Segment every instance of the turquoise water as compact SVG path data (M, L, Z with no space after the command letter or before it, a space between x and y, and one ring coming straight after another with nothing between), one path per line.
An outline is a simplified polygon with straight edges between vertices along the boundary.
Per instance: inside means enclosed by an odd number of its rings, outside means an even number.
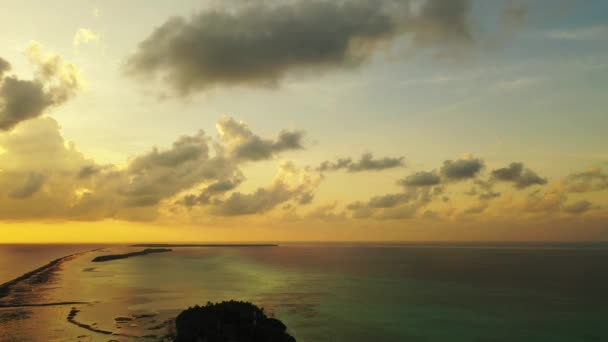
M230 299L239 299L254 302L283 321L298 341L585 341L608 341L608 296L605 291L608 287L608 248L602 245L355 245L289 244L278 247L248 248L176 248L172 252L92 264L90 260L97 255L141 249L116 247L83 255L63 264L54 283L36 290L43 295L34 298L33 302L85 301L89 304L78 305L78 321L104 329L134 336L162 335L166 328L149 330L189 306ZM33 340L50 336L59 340L79 340L108 341L107 337L77 327L66 322L65 318L70 308L28 308L29 316L18 320L0 320L0 337L33 335ZM131 326L116 324L114 317L151 313L155 318L139 321ZM159 339L118 336L121 341Z

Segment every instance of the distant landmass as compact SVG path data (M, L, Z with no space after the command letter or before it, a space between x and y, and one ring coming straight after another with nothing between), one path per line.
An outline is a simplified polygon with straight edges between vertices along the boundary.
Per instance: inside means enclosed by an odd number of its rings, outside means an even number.
M171 247L175 248L184 247L278 247L278 244L134 244L129 247L150 247L154 248L159 247Z
M102 262L120 259L131 258L129 257L141 256L156 253L171 252L173 249L163 248L148 248L141 251L122 254L105 255L96 257L91 262Z

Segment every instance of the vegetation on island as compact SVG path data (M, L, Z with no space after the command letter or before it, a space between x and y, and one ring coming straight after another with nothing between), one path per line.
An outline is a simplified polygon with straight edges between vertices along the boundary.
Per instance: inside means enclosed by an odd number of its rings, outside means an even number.
M131 257L147 255L148 254L168 252L172 251L171 249L163 248L148 248L142 251L141 251L122 254L106 255L95 257L91 262L102 262L120 259L123 259Z
M285 325L279 320L267 316L262 309L248 302L236 301L225 301L217 304L209 303L205 306L197 306L189 308L178 315L175 320L175 342L194 342L198 341L215 342L296 342L295 338L287 334Z

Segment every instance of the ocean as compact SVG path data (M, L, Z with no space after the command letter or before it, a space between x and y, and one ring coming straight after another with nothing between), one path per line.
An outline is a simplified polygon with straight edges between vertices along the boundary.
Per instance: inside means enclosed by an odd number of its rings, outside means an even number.
M608 341L608 262L608 244L551 244L547 243L497 244L472 244L284 243L277 247L173 248L173 251L99 263L90 261L100 255L138 251L142 247L111 246L74 256L59 263L53 272L22 281L0 300L0 341L158 341L171 330L170 320L189 306L233 299L253 302L286 324L291 335L301 342L346 341ZM40 266L60 256L93 249L100 246L73 245L21 246L0 245L0 283Z

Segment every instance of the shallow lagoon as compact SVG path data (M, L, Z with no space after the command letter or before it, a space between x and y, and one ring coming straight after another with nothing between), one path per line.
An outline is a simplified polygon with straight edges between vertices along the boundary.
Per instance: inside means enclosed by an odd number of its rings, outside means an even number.
M80 255L63 263L51 281L19 295L30 303L88 302L84 304L0 309L0 339L73 341L143 340L157 341L168 329L166 322L188 306L231 299L247 300L262 306L284 322L298 341L484 341L591 341L608 339L607 317L608 249L600 245L470 245L286 244L278 247L236 248L174 248L172 252L97 263L90 262L95 256L135 251L143 248L113 247ZM65 320L73 306L79 310L75 319L98 330L111 331L120 335L109 336L81 328ZM115 317L130 317L132 321L116 322Z

